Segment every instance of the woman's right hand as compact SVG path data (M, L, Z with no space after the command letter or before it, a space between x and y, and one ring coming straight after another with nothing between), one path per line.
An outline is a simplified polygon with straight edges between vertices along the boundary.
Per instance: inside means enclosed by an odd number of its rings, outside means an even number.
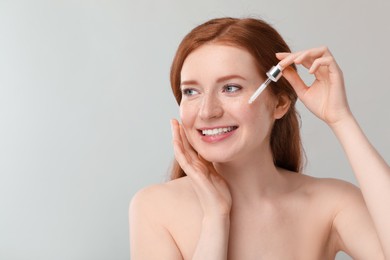
M176 160L187 175L191 179L192 185L202 207L204 218L217 218L221 217L224 218L229 217L232 201L231 195L227 184L221 175L217 173L212 163L201 157L192 147L189 143L183 128L175 118L171 122L173 140L174 152Z
M347 119L349 121L353 116L348 104L346 94L344 83L343 74L335 59L330 51L327 47L319 47L292 53L277 53L276 57L280 60L279 65L285 68L283 75L290 83L295 90L299 98L302 102L312 113L332 127ZM308 87L295 70L289 66L294 63L307 68L309 73L315 75L315 79Z

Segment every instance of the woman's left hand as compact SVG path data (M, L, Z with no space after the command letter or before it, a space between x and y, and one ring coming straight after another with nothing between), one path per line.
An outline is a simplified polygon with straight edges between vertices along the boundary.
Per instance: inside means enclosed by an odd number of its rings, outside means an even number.
M284 68L283 75L290 83L295 90L299 98L311 112L331 126L344 119L352 116L351 112L349 108L346 96L343 76L342 72L331 53L327 47L320 47L294 53L277 53L276 56L280 61L279 65ZM314 82L308 87L295 70L289 66L294 63L302 65L309 70L309 74L314 74L315 78Z

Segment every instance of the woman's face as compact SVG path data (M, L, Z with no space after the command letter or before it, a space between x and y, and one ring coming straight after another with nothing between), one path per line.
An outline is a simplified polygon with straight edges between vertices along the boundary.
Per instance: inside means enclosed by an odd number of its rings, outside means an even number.
M249 52L240 48L217 44L206 44L193 51L186 59L183 65L181 73L181 83L182 99L180 105L180 116L188 140L198 153L207 160L213 162L227 162L247 156L258 156L269 147L269 135L274 119L274 108L275 99L266 89L252 104L248 104L249 98L265 79L257 71L254 59Z

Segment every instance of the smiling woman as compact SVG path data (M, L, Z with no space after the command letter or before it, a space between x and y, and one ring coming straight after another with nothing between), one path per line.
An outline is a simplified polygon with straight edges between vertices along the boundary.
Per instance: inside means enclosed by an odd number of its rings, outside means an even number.
M232 76L246 80L239 75L235 75L235 68L242 71L250 68L251 70L246 72L252 82L248 82L251 88L245 88L246 92L250 91L253 95L254 89L259 86L264 79L263 77L269 69L279 61L274 54L278 52L290 52L289 48L278 32L262 20L248 19L237 20L235 19L228 18L224 19L215 19L208 22L203 25L193 29L183 40L178 49L171 68L171 83L172 89L178 103L180 104L182 97L182 90L180 86L186 83L186 79L182 78L187 58L191 58L196 49L203 45L216 44L228 47L235 47L237 56L245 54L238 59L232 56L229 64L223 64L219 73L225 75L229 71L233 71ZM286 115L275 122L270 138L273 159L278 166L289 170L298 172L302 170L303 158L299 130L299 123L297 117L297 113L294 105L297 99L297 95L287 80L282 79L277 83L272 83L270 87L274 96L283 98L279 101L287 101L291 103ZM172 179L186 175L178 165L174 165L173 170ZM245 58L248 63L246 68L240 68L238 61ZM203 69L207 70L218 67L213 66L208 62ZM229 78L221 76L221 80L228 80ZM200 64L199 68L204 65Z
M197 27L186 36L180 45L173 62L171 72L171 87L180 106L181 125L177 120L172 120L173 142L176 160L170 182L145 188L135 195L130 205L131 247L132 259L333 259L339 250L359 259L383 259L390 256L390 242L389 205L382 203L390 199L390 168L364 136L347 103L342 73L329 50L323 47L292 53L280 35L264 21L253 19L220 18L209 21ZM363 191L350 184L341 180L315 178L302 174L302 151L299 133L299 125L295 108L298 97L312 113L329 125L342 145L354 170ZM253 104L248 104L249 98L264 80L266 71L277 63L284 68L282 79L270 85ZM295 65L301 65L309 70L316 78L311 86L306 86L296 71Z
M289 106L279 106L273 110L271 103L275 100L268 95L264 95L261 101L255 103L250 107L247 100L264 79L257 71L255 60L245 49L213 43L202 46L193 51L186 59L181 70L181 78L184 82L194 82L190 85L181 84L182 96L180 104L180 113L186 137L193 147L208 161L221 163L232 161L241 155L247 157L251 154L256 157L260 154L268 154L269 146L269 131L273 123L273 113L278 113L281 108L284 115ZM185 94L188 89L193 90L194 94ZM223 128L232 130L225 132L217 130ZM196 81L186 79L197 79ZM201 133L205 130L206 134Z

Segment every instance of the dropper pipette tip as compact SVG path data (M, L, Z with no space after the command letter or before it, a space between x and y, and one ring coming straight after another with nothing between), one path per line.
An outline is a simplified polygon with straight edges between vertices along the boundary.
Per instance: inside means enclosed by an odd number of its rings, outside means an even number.
M275 66L274 66L266 73L267 77L266 81L261 85L259 87L255 92L250 98L248 102L250 105L256 99L267 86L271 81L277 82L280 78L282 76L282 72L283 68L278 64Z
M259 86L259 87L255 92L250 98L248 102L250 104L252 104L256 99L269 84L271 81L270 77L269 79L268 77L267 79L264 83Z

